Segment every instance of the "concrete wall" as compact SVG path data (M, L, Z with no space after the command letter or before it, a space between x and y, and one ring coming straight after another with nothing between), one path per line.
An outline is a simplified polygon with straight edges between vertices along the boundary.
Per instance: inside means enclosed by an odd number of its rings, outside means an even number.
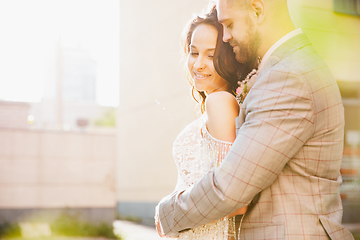
M25 129L29 128L28 119L28 114L30 106L30 103L16 102L0 101L0 128L10 128Z
M195 1L191 0L174 1L162 0L153 1L134 0L130 1L120 1L120 100L118 112L118 140L117 185L117 195L119 214L126 214L131 211L133 215L153 219L153 211L141 211L141 206L147 205L151 208L163 197L172 192L175 186L177 174L172 155L172 144L176 137L185 126L195 119L194 102L191 97L181 61L180 46L180 37L187 21L191 19L193 13L200 12L208 4L206 0Z
M94 211L101 208L105 213L90 217L93 219L110 221L114 219L115 197L115 174L114 170L116 149L116 138L114 133L86 133L55 131L0 129L0 221L17 221L32 215L41 210L47 209L48 211L54 209L58 212L62 209L77 209L84 212Z

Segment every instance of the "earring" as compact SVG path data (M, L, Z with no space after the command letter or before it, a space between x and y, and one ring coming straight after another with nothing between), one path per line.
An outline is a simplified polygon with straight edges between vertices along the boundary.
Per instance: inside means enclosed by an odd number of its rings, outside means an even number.
M258 67L260 65L261 61L261 57L259 56L257 56L257 61Z

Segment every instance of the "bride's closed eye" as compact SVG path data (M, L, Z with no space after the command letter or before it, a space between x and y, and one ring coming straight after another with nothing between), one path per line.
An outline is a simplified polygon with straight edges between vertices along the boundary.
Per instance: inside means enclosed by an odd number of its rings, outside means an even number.
M207 52L207 57L211 59L215 56L214 55L215 50L213 49L209 49Z

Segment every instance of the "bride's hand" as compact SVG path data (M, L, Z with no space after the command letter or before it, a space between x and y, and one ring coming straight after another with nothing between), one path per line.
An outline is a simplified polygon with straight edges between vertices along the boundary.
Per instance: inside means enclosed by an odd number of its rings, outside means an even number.
M247 211L247 207L242 207L244 208L240 208L238 209L234 212L226 216L229 218L230 218L237 215L242 215Z
M226 216L228 218L234 217L234 216L238 215L242 215L247 211L247 207L242 207L244 208L240 208L235 211L232 213ZM212 223L217 221L219 220L214 220L209 223Z

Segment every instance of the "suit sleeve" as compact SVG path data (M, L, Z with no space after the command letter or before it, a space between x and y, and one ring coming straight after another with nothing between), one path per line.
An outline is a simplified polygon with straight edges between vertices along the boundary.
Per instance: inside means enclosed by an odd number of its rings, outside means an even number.
M307 85L298 74L294 73L272 70L258 79L245 100L243 108L245 112L245 121L239 130L236 140L221 165L213 171L207 174L189 189L175 193L163 199L159 207L160 218L165 234L169 236L178 236L178 232L184 229L196 227L221 218L241 207L247 206L257 193L270 186L276 179L289 160L297 153L314 132L312 96Z

